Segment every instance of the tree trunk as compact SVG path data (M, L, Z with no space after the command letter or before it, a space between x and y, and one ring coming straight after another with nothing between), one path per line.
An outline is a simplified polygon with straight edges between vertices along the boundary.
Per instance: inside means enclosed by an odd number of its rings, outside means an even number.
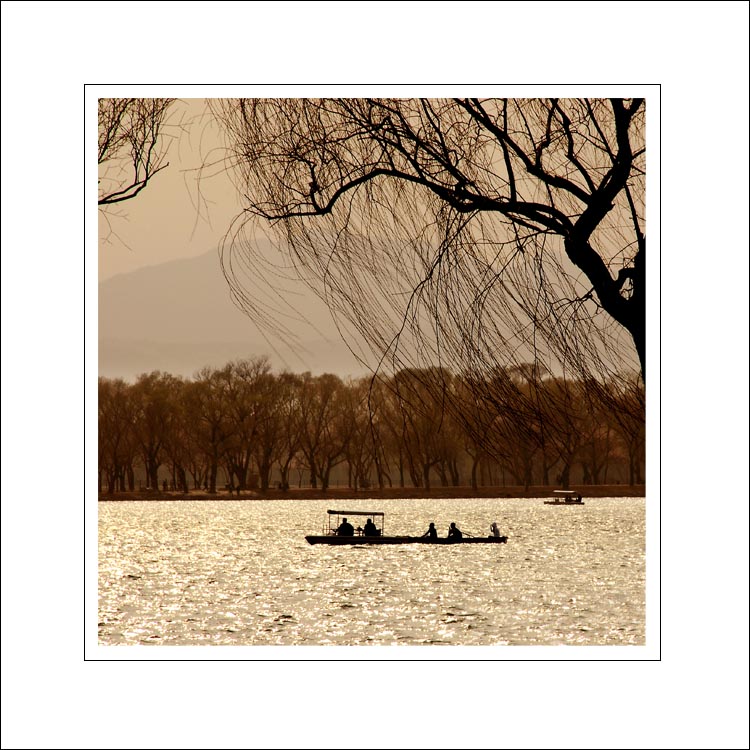
M158 472L159 464L153 458L149 457L147 460L147 476L149 485L152 490L159 491L158 478Z
M448 486L445 463L442 461L436 464L436 469L440 482L442 488Z
M460 483L460 475L457 462L458 461L454 460L449 463L449 470L453 487L458 487Z
M562 489L569 489L570 479L570 473L571 467L569 462L565 462L562 469L560 476L560 480L562 485Z
M430 481L429 474L431 465L428 463L423 463L423 480L425 489L430 489Z
M581 462L582 470L582 484L587 485L592 484L592 474L590 470L587 462L583 461Z
M262 463L259 463L259 467L260 489L264 492L268 490L270 485L270 478L271 466L270 462L264 460Z
M312 453L308 453L304 455L307 458L310 477L309 478L309 483L311 488L317 488L318 484L318 478L319 470L316 464L314 455Z

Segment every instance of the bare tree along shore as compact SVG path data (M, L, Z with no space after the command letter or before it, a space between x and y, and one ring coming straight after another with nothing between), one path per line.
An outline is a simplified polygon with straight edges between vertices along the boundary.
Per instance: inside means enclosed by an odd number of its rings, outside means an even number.
M617 380L603 402L596 399L601 389L588 390L585 383L542 375L532 368L498 372L483 384L485 392L518 390L517 409L506 400L493 412L477 405L473 398L476 382L467 387L468 374L454 375L445 370L402 370L392 377L343 380L337 376L273 372L266 359L234 361L221 368L205 368L189 380L158 372L142 375L133 384L120 379L99 378L99 491L106 496L137 492L262 493L307 491L309 497L342 489L389 492L408 497L410 489L453 497L464 486L476 493L483 488L513 488L513 496L543 492L546 487L588 486L587 494L599 494L594 487L616 486L619 494L630 494L643 484L645 453L642 385L636 376L626 391ZM436 397L445 388L446 398Z

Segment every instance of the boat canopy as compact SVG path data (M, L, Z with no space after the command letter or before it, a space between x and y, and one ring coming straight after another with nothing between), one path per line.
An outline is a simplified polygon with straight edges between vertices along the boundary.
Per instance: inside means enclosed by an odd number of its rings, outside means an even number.
M384 517L384 512L368 511L361 511L333 510L329 510L326 512L330 515L360 516L375 516Z
M554 490L553 493L555 495L569 497L577 496L580 494L578 491L568 490Z

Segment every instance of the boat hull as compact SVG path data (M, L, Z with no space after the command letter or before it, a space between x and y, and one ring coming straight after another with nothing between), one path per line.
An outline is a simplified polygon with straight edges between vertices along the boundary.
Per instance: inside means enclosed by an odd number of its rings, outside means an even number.
M356 536L351 537L343 536L315 535L309 535L304 538L312 545L318 544L337 545L360 545L429 544L433 545L438 544L448 545L463 544L498 544L507 542L507 536L481 538L477 537L462 538L457 540L445 538L432 539L423 537L393 536L372 537Z
M543 502L544 504L551 505L580 506L584 506L584 502L574 501L566 501L548 500Z

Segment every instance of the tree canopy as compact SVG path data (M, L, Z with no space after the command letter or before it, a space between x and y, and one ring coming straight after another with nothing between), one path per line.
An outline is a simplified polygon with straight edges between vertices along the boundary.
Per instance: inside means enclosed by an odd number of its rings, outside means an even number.
M438 366L475 370L484 376L498 369L531 363L543 371L573 375L586 382L601 382L645 371L645 107L644 100L598 99L220 99L211 106L225 128L230 159L246 207L224 250L224 269L240 304L257 319L264 318L251 289L256 280L293 272L328 302L344 332L367 341L379 367ZM272 260L256 252L258 231L273 237L280 255Z
M219 368L206 367L187 380L162 372L143 373L135 383L99 378L99 491L134 491L137 478L153 490L162 489L165 479L172 488L187 494L190 486L214 493L223 486L244 490L308 485L326 491L333 481L357 489L371 487L420 487L506 484L520 485L641 483L644 458L644 425L628 390L608 394L624 401L621 409L614 411L595 399L583 382L543 376L531 370L511 375L519 392L533 394L540 407L532 412L472 402L471 394L479 390L491 399L498 388L498 377L480 384L459 373L407 369L372 383L369 378L343 380L334 374L273 373L266 358L234 361ZM460 420L445 405L445 401L464 404Z

